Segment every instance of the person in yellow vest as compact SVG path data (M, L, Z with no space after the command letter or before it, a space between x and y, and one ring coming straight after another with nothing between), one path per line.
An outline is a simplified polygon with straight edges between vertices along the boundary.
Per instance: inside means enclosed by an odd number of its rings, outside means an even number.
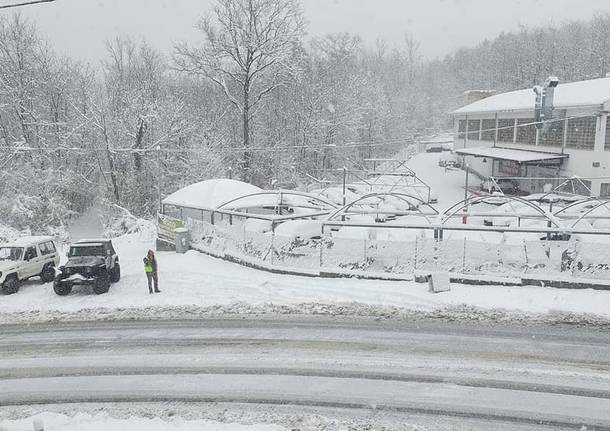
M143 259L144 265L144 269L147 277L148 283L149 293L152 294L153 292L153 280L154 282L154 293L160 293L158 286L158 266L155 254L152 250L149 250L146 257Z

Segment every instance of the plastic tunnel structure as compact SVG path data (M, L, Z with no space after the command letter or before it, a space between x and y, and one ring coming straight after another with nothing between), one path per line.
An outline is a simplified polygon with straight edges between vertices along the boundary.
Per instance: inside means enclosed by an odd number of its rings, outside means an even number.
M610 199L598 198L593 197L588 199L576 202L561 209L554 213L555 216L558 216L563 213L567 210L576 206L584 204L588 202L597 202L597 204L590 208L579 216L572 224L571 227L573 228L577 226L579 222L586 219L591 213L602 207L606 206L610 213Z
M272 191L264 191L243 195L230 200L218 205L216 209L236 209L249 207L252 204L261 204L269 206L288 205L296 207L318 209L321 211L331 211L337 209L337 205L323 198L303 192L288 190L274 190ZM296 197L296 200L291 200L290 197ZM287 197L286 201L283 200Z
M470 206L479 203L484 202L490 198L490 196L478 196L480 197L470 198L461 201L455 204L443 212L440 216L440 224L443 225L457 214ZM517 202L529 207L553 224L557 228L561 228L563 227L560 221L556 216L545 211L537 205L525 199L519 197L504 195L503 197L508 201Z
M326 221L333 221L337 218L346 215L349 211L351 209L363 201L373 198L379 198L381 202L385 196L389 196L397 198L405 202L411 206L412 204L410 200L414 200L418 202L422 205L424 205L431 209L433 214L437 217L438 211L427 202L419 197L399 192L378 192L376 193L372 193L362 196L358 199L345 205L329 215ZM426 213L422 212L418 205L417 211L429 221Z

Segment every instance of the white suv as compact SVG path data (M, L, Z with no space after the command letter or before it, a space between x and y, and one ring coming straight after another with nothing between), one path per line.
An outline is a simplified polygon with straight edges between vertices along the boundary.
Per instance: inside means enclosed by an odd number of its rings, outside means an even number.
M21 282L35 276L40 276L42 282L52 282L55 276L55 268L59 263L60 257L52 237L32 236L20 238L12 243L6 244L0 244L0 287L3 294L12 294L18 291Z

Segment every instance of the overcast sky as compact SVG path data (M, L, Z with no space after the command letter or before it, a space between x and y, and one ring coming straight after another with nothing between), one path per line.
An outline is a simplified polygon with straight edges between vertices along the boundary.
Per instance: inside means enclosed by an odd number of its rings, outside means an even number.
M303 0L302 4L309 22L309 36L322 35L332 32L347 32L359 34L370 45L380 36L394 46L400 44L407 32L413 34L421 43L421 53L427 57L443 56L461 46L472 46L486 38L494 37L502 32L518 29L520 25L532 26L563 22L572 19L588 19L597 11L610 12L610 0L360 0ZM170 53L174 41L185 40L196 41L197 35L193 28L195 21L210 9L213 0L57 0L53 3L21 7L22 14L35 20L43 34L51 41L58 52L94 62L105 56L104 41L117 35L128 35L138 39L145 39L163 52ZM14 3L18 0L0 0L0 4ZM9 10L0 10L0 14L7 14Z

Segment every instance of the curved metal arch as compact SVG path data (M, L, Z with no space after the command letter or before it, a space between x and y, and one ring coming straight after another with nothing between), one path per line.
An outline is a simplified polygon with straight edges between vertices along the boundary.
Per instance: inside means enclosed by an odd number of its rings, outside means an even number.
M266 196L264 195L276 196L280 195L297 196L307 198L323 204L333 209L337 209L339 207L337 205L329 201L318 196L315 196L308 193L296 191L288 190L289 191L281 190L277 190L275 191L265 191L248 194L232 199L217 206L215 209L222 209L231 204L240 200L255 196Z
M440 216L440 224L443 225L456 214L469 206L480 202L484 202L485 200L490 198L490 196L481 196L474 198L468 198L457 203L443 212ZM510 201L519 202L533 209L553 224L558 228L562 227L558 219L552 214L550 214L531 202L520 197L503 195L503 197Z
M395 197L402 200L410 205L412 204L406 198L412 199L417 201L421 204L428 206L437 216L439 214L437 210L428 203L419 197L413 196L405 193L395 192L377 192L375 193L370 193L366 195L362 196L356 200L338 209L327 217L327 221L331 221L338 216L343 215L350 209L357 204L362 201L371 198L380 198L384 196L390 196ZM429 221L428 217L418 208L418 211Z
M579 200L559 209L555 212L554 211L553 215L557 216L569 209L574 207L580 205L584 204L588 202L599 202L605 204L610 204L610 199L607 198L591 197L590 198Z
M590 209L585 212L578 218L572 223L571 227L574 228L578 223L584 219L592 212L603 206L609 205L610 201L607 201L609 200L604 201L598 198L596 199L601 202L599 202L599 203Z

